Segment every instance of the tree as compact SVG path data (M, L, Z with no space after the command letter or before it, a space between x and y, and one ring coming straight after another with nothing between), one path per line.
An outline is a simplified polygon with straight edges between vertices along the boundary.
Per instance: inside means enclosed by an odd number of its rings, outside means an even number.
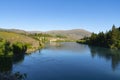
M97 34L93 33L92 34L90 38L86 40L87 41L83 43L88 43L88 44L97 46L106 47L117 49L120 49L120 27L118 28L117 29L115 25L113 25L111 30L105 33L101 32Z

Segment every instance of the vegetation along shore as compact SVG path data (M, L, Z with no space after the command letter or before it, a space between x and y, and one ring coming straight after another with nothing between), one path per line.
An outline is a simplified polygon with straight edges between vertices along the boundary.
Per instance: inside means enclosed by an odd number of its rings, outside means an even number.
M107 31L106 33L102 32L98 33L99 34L91 33L93 34L89 37L85 37L77 41L79 43L81 43L91 45L103 47L114 49L120 49L120 27L118 28L117 29L115 25L113 25L111 30Z

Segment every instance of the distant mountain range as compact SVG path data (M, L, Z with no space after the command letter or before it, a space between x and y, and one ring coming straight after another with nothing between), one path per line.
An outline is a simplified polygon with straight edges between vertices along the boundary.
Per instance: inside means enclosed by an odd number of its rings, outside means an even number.
M18 33L29 33L27 31L18 29L8 29L0 28L0 31L8 31Z
M45 32L48 34L55 35L60 35L65 36L69 39L72 39L76 40L80 39L84 37L89 37L91 34L91 32L81 29L73 29L71 30L57 30L49 31Z
M11 31L11 32L20 33L27 34L40 33L44 33L49 34L53 36L59 35L67 37L69 39L76 40L80 39L84 37L89 37L91 34L91 32L81 29L77 29L67 30L55 30L43 32L41 31L27 31L16 29L4 29L0 28L0 30Z

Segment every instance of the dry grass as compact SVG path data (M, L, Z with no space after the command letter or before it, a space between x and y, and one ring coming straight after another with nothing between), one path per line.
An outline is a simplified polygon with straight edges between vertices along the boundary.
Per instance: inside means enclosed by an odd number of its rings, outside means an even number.
M1 31L0 32L0 38L2 38L11 42L11 43L18 42L27 43L32 45L32 48L38 48L39 46L39 41L36 40L30 37L23 35L11 32Z

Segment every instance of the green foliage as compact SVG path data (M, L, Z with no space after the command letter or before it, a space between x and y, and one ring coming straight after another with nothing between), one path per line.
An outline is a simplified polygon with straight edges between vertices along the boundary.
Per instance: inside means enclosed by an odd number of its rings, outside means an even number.
M1 39L0 40L0 55L6 55L4 56L9 55L13 54L12 53L12 48L10 44L11 43L5 40Z
M27 46L31 46L29 45L24 43L18 42L11 44L10 42L0 38L0 55L6 56L11 55L11 57L14 53L14 55L17 54L21 54L26 52L27 48Z
M29 36L37 40L39 40L40 37L52 37L54 36L44 33L35 33L33 34L29 34Z
M25 53L27 49L27 45L20 42L17 42L12 45L13 49L13 53L16 54L18 54Z
M101 32L97 34L93 33L92 33L91 37L82 39L83 40L85 41L83 43L88 43L86 44L98 46L111 48L114 49L120 49L120 27L118 28L115 27L115 25L113 25L112 28L113 29L105 33ZM81 43L83 42L79 42Z
M30 34L22 35L18 33L15 33L11 31L1 31L0 29L0 38L1 38L10 42L12 47L12 43L13 44L17 42L20 42L24 44L30 44L30 46L28 46L28 48L27 52L32 51L30 52L37 50L35 49L39 48L39 41L35 39L31 38L33 37L27 36ZM29 47L34 47L34 49L32 49Z
M39 47L44 47L42 46L43 44L43 43L48 42L50 37L54 37L52 35L44 33L35 33L33 34L29 34L29 37L33 37L32 38L39 41ZM41 44L42 44L42 45L41 45Z
M67 37L59 34L57 35L56 36L56 37L61 38L67 38Z
M83 44L87 41L85 40L78 40L77 43L81 43Z

